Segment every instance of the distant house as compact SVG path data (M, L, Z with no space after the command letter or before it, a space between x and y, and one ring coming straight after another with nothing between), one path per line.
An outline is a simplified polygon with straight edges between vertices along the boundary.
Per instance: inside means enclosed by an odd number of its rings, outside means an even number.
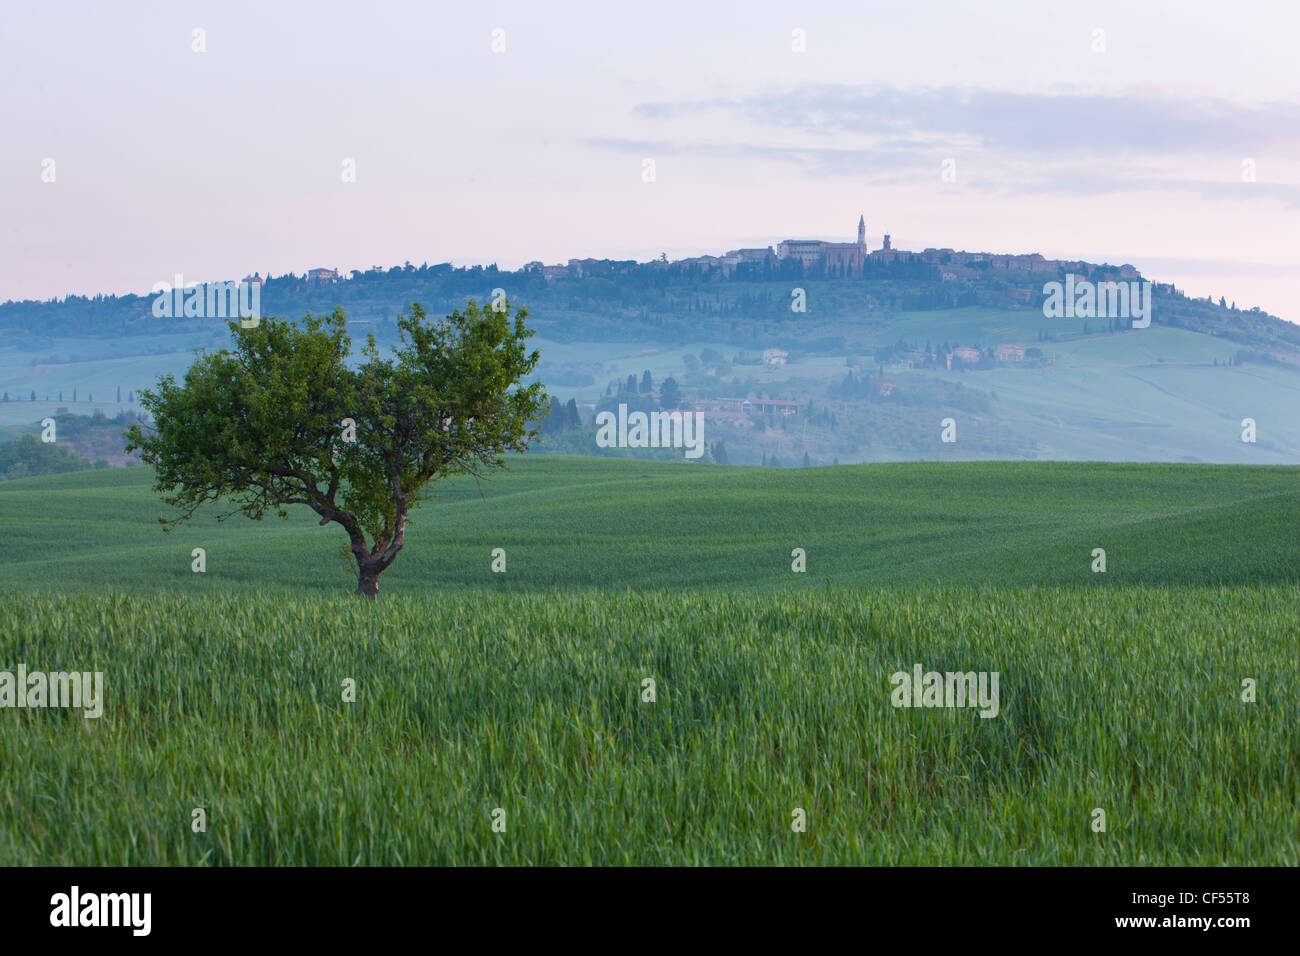
M765 350L762 354L762 359L764 364L774 366L785 365L789 354L787 351L774 348Z
M308 271L307 278L310 283L317 284L337 283L339 280L339 274L335 269L317 268Z
M798 401L767 399L734 398L720 397L722 398L703 399L696 403L696 409L702 411L723 411L747 414L755 412L778 412L784 415L796 415L799 411Z
M721 257L708 255L681 259L672 264L687 271L698 272L706 274L721 266L722 262Z
M919 349L912 349L903 349L899 355L898 363L904 367L909 368L920 368L925 367L929 359L934 357L934 353L928 353Z
M572 275L579 278L598 276L607 276L628 274L636 270L637 264L635 260L618 260L587 258L569 258L568 267Z
M794 415L798 413L799 403L794 401L784 400L752 399L744 401L743 410L748 411L757 411L778 412L783 415Z
M753 421L747 413L738 411L710 410L698 411L707 420L730 423L742 427L752 427Z
M745 248L729 251L726 257L735 257L742 262L764 262L775 258L775 254L771 246L764 248Z
M959 264L948 264L941 271L941 277L942 281L947 281L964 280L976 278L980 275L979 271L968 266Z
M951 369L953 360L955 359L963 363L977 364L981 357L981 352L977 349L966 347L957 347L947 354L947 367Z
M1001 344L995 350L995 357L998 361L1015 362L1023 361L1025 356L1025 349L1020 346L1012 344Z

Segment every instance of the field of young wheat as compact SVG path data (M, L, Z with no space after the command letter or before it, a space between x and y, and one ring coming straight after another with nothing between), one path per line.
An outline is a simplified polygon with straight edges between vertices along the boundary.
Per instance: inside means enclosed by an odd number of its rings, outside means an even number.
M522 456L484 482L465 479L443 482L414 514L403 552L381 579L382 596L489 590L495 593L580 588L752 591L864 585L1148 585L1285 584L1300 581L1300 468L1043 462L932 462L803 469L742 468L645 461ZM215 520L220 507L208 506L172 534L163 534L157 518L174 515L152 490L152 470L136 467L0 482L0 593L124 591L224 595L256 589L303 597L348 593L356 587L356 576L339 552L346 539L337 526L321 527L315 513L296 505L287 521ZM791 573L794 548L806 552L806 573ZM506 573L494 573L492 552L506 552ZM205 573L193 573L193 549L205 552ZM1106 551L1106 573L1093 572L1097 548Z
M833 587L767 593L586 590L398 596L377 601L245 591L231 595L7 594L0 623L0 670L103 672L101 717L73 708L0 708L0 862L15 864L833 864L1300 864L1299 593L1289 584L1229 588ZM896 707L891 675L923 670L999 674L996 718L969 707Z

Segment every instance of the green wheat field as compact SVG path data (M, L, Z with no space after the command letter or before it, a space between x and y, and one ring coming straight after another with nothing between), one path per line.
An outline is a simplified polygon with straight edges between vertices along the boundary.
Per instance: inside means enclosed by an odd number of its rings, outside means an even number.
M786 470L525 456L491 482L448 484L416 513L406 546L373 604L357 600L336 532L303 515L260 523L204 516L168 536L145 468L0 482L0 669L104 671L104 716L88 720L77 710L0 709L0 863L29 865L772 864L1297 865L1300 861L1300 468L1032 463L925 463ZM1000 672L1000 712L892 707L890 675L919 663L927 670ZM506 573L490 571L492 549L507 551ZM206 549L206 572L191 571L192 548ZM793 548L806 550L807 572L791 572ZM1092 572L1093 548L1106 549L1107 572ZM806 813L806 832L791 830L794 810ZM1256 683L1255 701L1242 701L1244 678Z

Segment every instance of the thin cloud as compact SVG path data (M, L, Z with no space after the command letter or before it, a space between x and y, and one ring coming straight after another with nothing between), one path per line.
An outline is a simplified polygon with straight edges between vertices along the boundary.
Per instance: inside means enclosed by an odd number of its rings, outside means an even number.
M1226 177L1236 177L1245 157L1294 156L1300 149L1300 103L1241 104L1222 98L1188 98L1160 94L1026 93L959 88L897 89L821 85L744 97L638 104L635 115L661 124L716 112L732 120L736 140L713 139L696 143L684 138L587 140L586 146L652 155L671 155L773 162L794 166L813 179L853 177L868 185L889 186L938 182L940 163L956 156L962 169L961 188L1010 195L1095 195L1121 192L1180 191L1219 201L1265 200L1300 209L1300 185L1282 182L1215 181L1180 169L1193 157L1223 167Z
M1217 155L1241 157L1267 152L1294 153L1300 145L1300 103L1291 101L1245 104L1222 98L1166 95L1144 92L1107 94L1059 92L1031 93L958 87L913 89L819 85L741 97L637 105L633 112L646 119L666 121L709 112L727 113L761 127L818 136L906 137L913 143L922 142L936 148L973 143L984 148L1022 152L1114 155L1118 152L1155 156Z

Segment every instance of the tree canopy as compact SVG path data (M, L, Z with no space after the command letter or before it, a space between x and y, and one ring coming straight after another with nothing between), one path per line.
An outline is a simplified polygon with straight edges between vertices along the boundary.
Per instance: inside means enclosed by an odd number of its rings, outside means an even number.
M140 397L155 423L128 429L128 446L156 468L156 487L166 503L183 510L179 517L158 519L167 526L186 520L205 502L225 502L233 506L220 519L239 513L259 521L270 511L286 518L286 505L304 504L321 516L321 524L337 523L345 530L358 575L358 594L373 597L378 593L378 575L390 565L404 545L409 511L419 505L421 488L432 481L458 474L478 476L502 465L505 452L523 452L537 433L532 426L547 404L543 383L519 384L536 365L540 354L527 351L526 309L518 308L511 317L508 303L484 309L471 299L465 309L432 321L418 303L398 318L401 344L386 358L370 336L357 369L348 367L351 345L342 308L323 318L309 314L298 324L267 316L251 330L230 321L235 350L200 354L179 385L170 374Z

